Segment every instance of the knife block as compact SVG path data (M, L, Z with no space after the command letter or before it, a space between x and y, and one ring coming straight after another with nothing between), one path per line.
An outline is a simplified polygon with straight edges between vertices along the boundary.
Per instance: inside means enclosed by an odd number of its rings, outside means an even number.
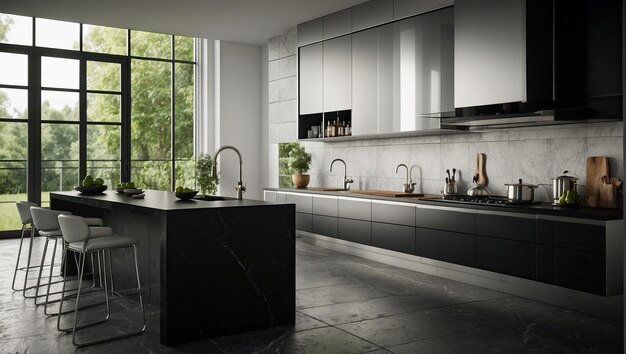
M603 184L600 188L598 197L597 206L601 208L605 208L616 209L617 207L617 186L610 184Z

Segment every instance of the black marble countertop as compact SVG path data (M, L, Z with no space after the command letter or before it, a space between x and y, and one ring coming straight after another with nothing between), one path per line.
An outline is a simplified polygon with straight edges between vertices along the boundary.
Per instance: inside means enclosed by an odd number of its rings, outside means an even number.
M356 193L349 191L322 191L314 189L286 188L265 188L265 190L295 193L302 193L346 197L409 203L479 210L504 212L558 216L597 220L618 220L623 219L623 210L615 209L592 208L580 207L581 208L553 206L551 203L544 202L525 205L482 205L454 202L442 201L439 195L426 195L423 197L387 197Z
M141 199L136 199L128 195L122 193L118 193L114 190L108 190L101 194L91 195L83 195L76 191L64 192L56 192L50 193L51 198L56 198L80 203L85 205L101 207L105 204L110 203L129 206L136 208L142 208L163 211L194 209L217 208L246 207L266 205L271 205L275 203L246 199L240 200L224 197L225 200L208 201L195 199L189 200L183 200L176 198L174 192L151 190L145 190L145 198Z

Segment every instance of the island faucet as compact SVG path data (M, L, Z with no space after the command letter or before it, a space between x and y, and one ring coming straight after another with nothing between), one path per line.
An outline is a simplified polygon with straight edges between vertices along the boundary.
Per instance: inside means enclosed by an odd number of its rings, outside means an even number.
M226 145L219 148L217 152L215 153L214 158L213 170L212 171L213 176L217 176L217 157L223 150L228 149L233 150L238 155L239 159L239 180L235 189L237 193L237 199L242 200L243 194L246 190L246 186L242 183L242 156L239 150L235 147Z
M404 167L406 170L406 181L403 185L403 192L406 193L413 193L415 184L417 184L412 182L412 181L409 177L409 170L406 164L400 164L396 167L395 171L397 175L399 167Z
M330 165L330 170L332 173L333 164L338 161L342 162L344 165L344 174L343 185L343 189L348 190L350 189L349 183L353 183L353 180L347 178L347 167L345 161L341 159L337 158L332 161Z

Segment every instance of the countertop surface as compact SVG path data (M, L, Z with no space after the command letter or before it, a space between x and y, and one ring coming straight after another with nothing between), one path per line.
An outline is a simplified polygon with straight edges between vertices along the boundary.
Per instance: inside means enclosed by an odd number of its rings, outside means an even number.
M326 191L314 189L284 188L264 188L268 191L278 191L283 192L313 194L354 198L359 198L418 204L454 208L459 208L500 212L548 215L586 219L601 220L616 220L623 219L623 210L615 209L592 208L580 207L566 207L554 206L550 203L543 202L524 205L483 205L446 201L441 201L441 195L432 195L427 194L422 197L388 197L371 195L356 193L353 191Z
M85 195L75 191L50 193L51 198L56 198L80 203L92 206L102 206L107 203L121 204L141 208L166 211L192 209L218 208L247 207L269 205L273 205L273 203L247 199L240 200L224 197L225 200L208 201L195 199L189 200L177 199L174 192L151 190L145 190L145 198L141 199L136 199L128 195L122 193L118 193L114 190L108 190L100 194L92 195Z

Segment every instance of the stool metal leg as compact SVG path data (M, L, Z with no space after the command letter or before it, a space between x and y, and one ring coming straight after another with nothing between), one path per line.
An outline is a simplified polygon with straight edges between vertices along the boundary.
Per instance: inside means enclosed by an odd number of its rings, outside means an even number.
M54 244L52 254L48 279L46 292L45 297L45 302L39 303L37 302L38 294L39 289L36 290L35 303L35 305L47 304L48 302L50 291L54 266L54 264L56 253L57 246L58 242L58 238L54 237Z

